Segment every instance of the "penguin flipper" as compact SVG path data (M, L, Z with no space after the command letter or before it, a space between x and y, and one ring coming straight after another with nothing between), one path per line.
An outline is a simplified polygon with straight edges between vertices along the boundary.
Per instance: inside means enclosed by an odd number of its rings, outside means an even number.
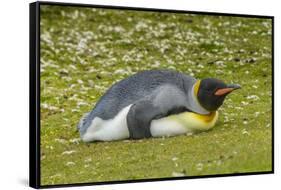
M130 136L130 138L135 139L147 138L152 137L150 130L150 124L151 120L159 115L159 110L155 107L153 105L151 101L147 100L141 100L131 106L127 116L127 123Z
M134 103L131 107L127 115L127 122L130 138L137 139L153 137L150 131L150 124L152 120L164 117L171 114L180 112L181 111L186 110L185 102L186 100L185 96L181 90L175 86L167 85L168 86L163 86L154 91L151 95L144 98Z

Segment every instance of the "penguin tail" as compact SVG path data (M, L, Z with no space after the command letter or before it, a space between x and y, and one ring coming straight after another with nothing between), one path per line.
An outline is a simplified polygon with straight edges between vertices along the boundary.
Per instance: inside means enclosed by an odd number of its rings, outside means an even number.
M81 131L80 130L84 125L89 114L90 113L85 113L82 117L77 125L77 131Z

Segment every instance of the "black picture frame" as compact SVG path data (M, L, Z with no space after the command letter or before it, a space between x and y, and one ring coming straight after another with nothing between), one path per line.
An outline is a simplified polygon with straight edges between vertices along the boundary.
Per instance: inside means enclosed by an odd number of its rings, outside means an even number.
M29 31L30 47L29 84L29 124L30 122L29 131L29 185L34 188L45 188L64 187L83 186L105 184L136 183L135 182L161 181L170 180L178 180L200 178L220 177L235 176L249 175L266 174L270 174L274 173L274 16L255 15L224 13L177 10L172 10L149 8L110 6L86 4L70 3L46 2L39 2L30 3L29 7ZM119 181L99 182L85 183L67 184L41 185L40 180L41 176L40 163L40 95L40 6L44 5L68 6L77 7L105 8L109 9L126 10L147 11L173 13L187 13L205 15L215 15L236 17L259 18L270 19L272 24L272 122L272 171L239 173L227 174L222 174L198 176L189 176L151 179L129 180Z

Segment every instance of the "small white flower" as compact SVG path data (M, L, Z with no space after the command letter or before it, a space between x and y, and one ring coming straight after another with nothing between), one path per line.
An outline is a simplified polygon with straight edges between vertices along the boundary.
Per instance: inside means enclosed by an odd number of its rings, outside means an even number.
M64 155L68 155L72 154L76 152L75 150L70 150L72 151L65 151L61 154Z
M89 164L85 164L84 167L84 168L88 168L89 166Z
M79 102L78 101L77 106L80 106L89 105L85 102Z
M52 150L54 149L53 146L51 146L47 145L46 148Z
M69 64L69 67L75 70L77 70L77 67L71 64L70 66Z
M172 176L175 177L180 177L185 176L185 174L181 172L172 172Z
M266 126L267 128L271 126L271 124L267 124Z
M201 171L203 168L203 164L201 163L199 163L196 165L197 169L197 170Z
M72 114L73 113L78 112L80 111L76 109L71 109Z
M66 140L62 139L57 139L56 137L55 141L60 143L65 144L66 142Z
M260 98L256 95L250 95L246 97L248 98L247 99L255 100L259 100Z
M243 124L246 125L249 123L247 121L243 121Z
M73 138L75 139L70 139L70 142L75 144L79 144L80 140L80 138Z
M254 113L255 117L258 117L260 114L260 112L256 112Z
M72 166L76 164L73 162L67 162L66 165L68 166Z
M83 161L85 162L91 162L92 160L92 158L88 158Z
M79 79L76 81L80 84L83 84L83 81L80 79Z
M118 69L114 71L114 74L126 74L128 72L126 70L122 69Z
M237 106L235 107L233 108L235 109L240 110L244 110L242 109L244 108Z
M242 105L245 105L243 106L250 104L248 102L242 101L242 103L241 101Z
M249 135L250 133L245 129L243 129L242 132L243 135Z

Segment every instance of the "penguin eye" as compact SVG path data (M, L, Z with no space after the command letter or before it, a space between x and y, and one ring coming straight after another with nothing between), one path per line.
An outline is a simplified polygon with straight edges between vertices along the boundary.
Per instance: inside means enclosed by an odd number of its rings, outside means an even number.
M209 89L204 89L204 91L203 89L204 93L209 94L211 94L215 93L213 90Z
M217 89L217 87L213 85L209 85L205 87L204 90L211 93L215 92Z

